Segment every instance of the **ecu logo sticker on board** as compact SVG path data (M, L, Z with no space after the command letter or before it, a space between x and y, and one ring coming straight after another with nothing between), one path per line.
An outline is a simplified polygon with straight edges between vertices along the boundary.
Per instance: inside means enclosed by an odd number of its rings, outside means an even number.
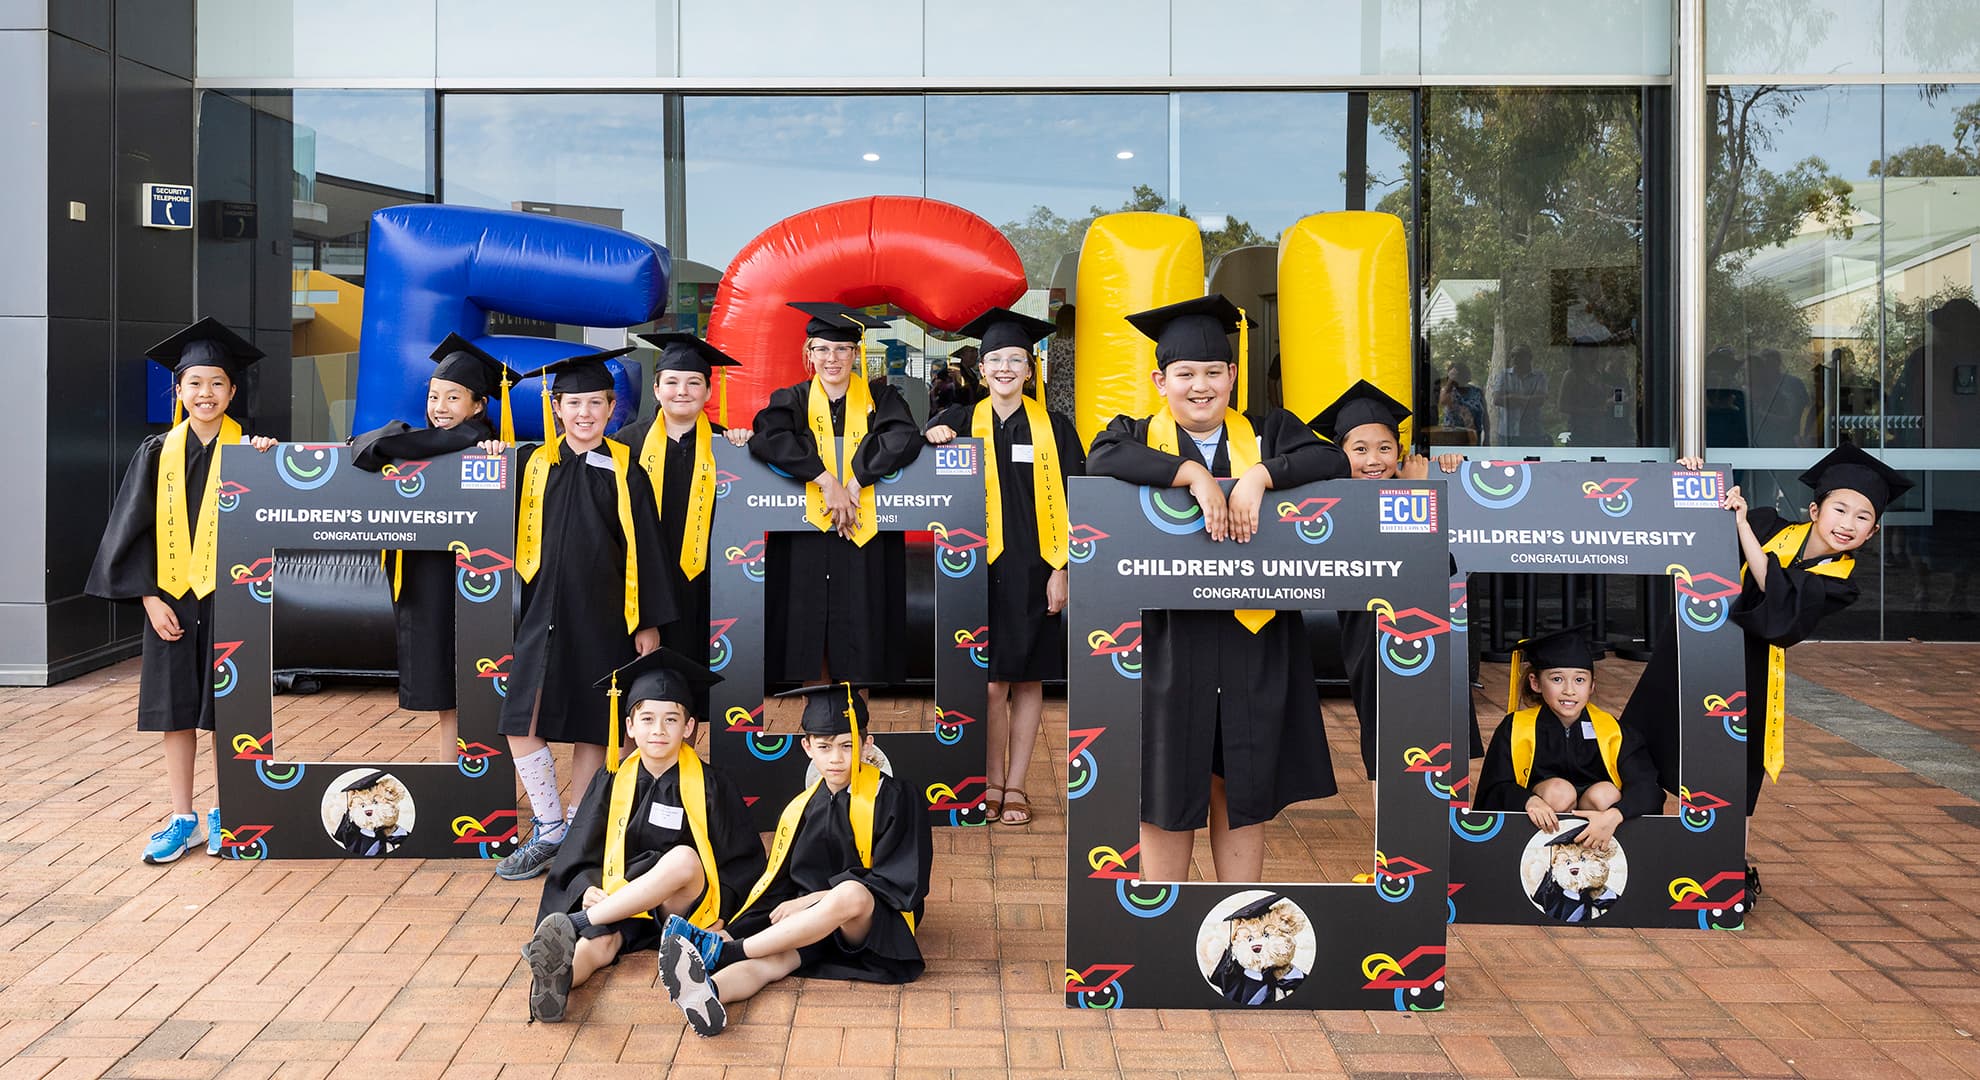
M1447 687L1453 658L1448 548L1439 527L1447 497L1441 482L1330 481L1267 494L1256 535L1244 545L1207 539L1200 512L1184 490L1151 491L1108 478L1072 478L1068 499L1087 557L1073 561L1069 608L1066 998L1068 1008L1261 1008L1433 1011L1444 1008L1446 931L1450 876L1447 800L1414 772L1428 759L1411 750L1449 742ZM1140 646L1144 612L1183 609L1232 610L1263 607L1297 619L1299 609L1373 611L1381 636L1378 802L1366 882L1320 883L1318 867L1304 883L1156 883L1139 878L1143 687L1151 684ZM1237 947L1255 933L1288 953L1276 970L1245 962Z
M454 454L374 473L352 468L342 445L284 444L267 454L231 453L224 458L215 604L215 749L222 821L221 856L236 859L383 857L500 859L515 849L518 829L513 762L496 730L513 643L511 610L516 598L513 470L508 455ZM454 555L458 737L453 761L419 763L291 760L280 755L272 708L272 605L281 585L274 553L332 549L449 551Z
M1660 464L1475 462L1452 475L1447 528L1458 575L1452 582L1452 611L1463 602L1466 576L1473 572L1638 575L1662 576L1670 583L1673 618L1660 632L1675 635L1682 786L1668 813L1627 820L1615 832L1616 851L1606 857L1587 856L1575 845L1548 845L1522 813L1472 811L1469 784L1450 793L1451 877L1450 918L1456 922L1739 930L1750 907L1744 894L1745 694L1740 631L1729 626L1729 609L1741 586L1733 518L1716 503L1729 483L1723 466L1691 472ZM1462 664L1451 675L1451 743L1464 746L1471 700ZM1583 888L1563 888L1562 880L1579 881Z
M895 775L921 793L934 826L985 825L986 739L981 720L987 713L988 581L986 506L979 442L959 439L950 445L925 448L913 463L873 485L879 532L929 532L934 546L934 640L909 642L907 647L933 651L934 701L929 730L875 733L873 740ZM715 464L726 482L719 485L709 547L711 664L725 680L711 688L709 728L713 760L741 787L762 831L774 830L776 812L803 787L808 760L797 746L796 731L766 732L763 721L767 533L816 531L805 519L803 485L723 440L715 440Z

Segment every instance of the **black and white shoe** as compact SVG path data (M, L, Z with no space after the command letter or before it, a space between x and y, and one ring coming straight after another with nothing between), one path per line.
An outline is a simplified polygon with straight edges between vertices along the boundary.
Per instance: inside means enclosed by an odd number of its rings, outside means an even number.
M1760 875L1757 867L1749 863L1746 868L1745 881L1745 889L1747 894L1748 910L1752 910L1762 893L1762 887Z
M669 936L662 942L659 969L670 998L683 1012L689 1024L699 1037L711 1037L723 1031L727 1022L726 1009L718 997L699 952L692 943L679 936Z
M528 1000L531 1020L555 1023L564 1021L573 975L572 970L577 934L569 914L554 911L542 920L530 942L522 947L521 954L530 967L532 979Z

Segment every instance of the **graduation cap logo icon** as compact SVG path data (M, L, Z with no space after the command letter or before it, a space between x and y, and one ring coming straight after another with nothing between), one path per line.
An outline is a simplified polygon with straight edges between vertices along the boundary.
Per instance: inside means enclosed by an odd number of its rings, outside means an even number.
M1398 611L1383 598L1368 601L1367 609L1378 613L1379 653L1385 667L1395 674L1407 677L1416 675L1428 669L1436 654L1435 637L1450 630L1450 623L1446 620L1416 607Z
M504 858L516 845L519 823L518 811L511 809L495 810L481 819L466 815L457 816L452 823L455 844L478 845L478 856L486 860Z
M930 522L927 526L939 551L937 565L944 575L954 579L966 577L977 566L978 550L987 547L988 539L968 529L950 529L939 522Z
M236 664L230 657L243 645L245 641L214 642L214 685L213 689L215 698L222 698L233 692L239 681L239 674Z
M765 540L757 539L740 546L732 546L726 549L724 553L728 565L741 567L746 577L753 582L762 582L765 578L764 558L765 552Z
M503 572L513 568L515 564L510 557L488 548L469 549L464 541L457 540L449 542L448 549L456 555L457 587L463 596L475 603L486 603L500 593Z
M1687 787L1679 786L1680 822L1690 832L1701 833L1709 830L1715 824L1717 811L1728 807L1730 802L1704 790L1693 791Z
M1085 563L1093 557L1098 542L1109 537L1108 533L1088 524L1077 523L1070 526L1068 530L1068 556L1073 562Z
M505 654L499 658L478 658L475 665L478 678L489 680L490 688L501 698L505 698L508 685L508 675L507 665L513 658L512 654Z
M1140 620L1123 623L1112 631L1094 630L1087 637L1091 656L1108 656L1118 673L1125 678L1138 680L1141 676L1142 659L1141 652L1142 637Z
M1402 856L1388 856L1378 850L1376 854L1376 869L1373 877L1378 893L1386 902L1399 903L1407 899L1413 894L1416 877L1429 872L1430 868L1415 860Z
M457 767L464 776L475 778L485 774L492 759L501 755L502 751L478 742L469 742L457 737Z
M1360 968L1368 980L1363 989L1393 992L1394 1008L1398 1011L1439 1011L1444 1007L1446 947L1425 945L1412 950L1399 959L1387 953L1371 953L1364 957Z
M273 761L271 745L273 741L272 732L259 739L245 732L235 734L232 742L233 756L234 760L258 761Z
M1741 591L1742 585L1713 572L1692 573L1681 565L1673 564L1665 571L1671 575L1678 602L1678 613L1685 625L1702 632L1710 632L1725 624L1728 619L1731 602Z
M1468 811L1471 805L1470 796L1470 781L1468 775L1459 775L1450 785L1448 800L1451 807L1454 824L1459 817L1469 817ZM1494 821L1502 820L1496 815L1491 815Z
M1130 964L1093 964L1080 971L1066 968L1066 991L1071 1002L1081 1008L1092 1009L1118 1009L1124 1004L1124 993L1121 980L1135 966Z
M267 788L279 791L289 790L301 782L307 769L303 763L278 763L274 761L274 739L272 731L258 739L244 732L236 735L231 742L235 760L252 761L257 777Z
M724 498L729 494L733 484L740 479L739 475L726 470L718 469L715 475L716 482L715 495L718 500Z
M1747 906L1746 877L1744 871L1726 871L1715 875L1702 882L1690 877L1675 878L1669 884L1669 894L1672 899L1671 910L1696 912L1700 929L1738 929L1742 927Z
M935 736L940 744L947 746L953 746L960 742L966 726L976 722L976 718L958 710L944 708L938 704L936 708Z
M734 657L733 643L728 634L740 620L736 618L711 619L709 647L709 671L716 673L721 672Z
M268 857L268 846L264 838L273 830L272 825L254 824L220 829L220 857L246 861L258 861Z
M1107 846L1099 846L1088 851L1089 879L1112 880L1115 884L1117 900L1129 914L1142 918L1154 918L1169 912L1180 895L1179 890L1169 885L1141 883L1135 861L1139 854L1139 842L1123 851Z
M1410 747L1404 752L1405 772L1423 775L1427 790L1441 800L1449 800L1452 786L1452 745L1447 742L1438 744L1430 748Z
M1068 730L1068 799L1078 799L1093 789L1098 777L1098 763L1089 748L1105 731L1104 727L1098 728L1074 729Z
M335 474L343 447L339 444L284 443L277 448L277 475L291 488L307 491L322 488Z
M231 568L229 580L232 584L247 586L254 599L265 604L272 603L275 560L271 555L247 564L236 564Z
M1633 507L1633 499L1628 489L1637 482L1637 478L1611 478L1600 481L1585 481L1582 486L1584 499L1596 500L1603 513L1612 518L1625 517Z
M1474 502L1489 509L1505 509L1520 503L1532 486L1532 472L1526 462L1481 461L1465 463L1460 469L1459 486Z
M415 498L424 490L425 482L423 474L430 462L425 460L420 460L388 464L380 471L379 476L395 482L398 493L405 498Z
M989 635L987 625L973 630L957 629L954 634L955 648L968 650L972 663L979 668L988 669L988 657Z
M1723 727L1731 737L1744 743L1747 735L1747 722L1746 691L1742 690L1728 696L1715 694L1707 695L1702 702L1708 717L1721 719Z
M762 720L763 706L760 704L753 709L738 705L730 706L725 713L724 719L726 730L741 733L758 733L764 731Z
M1461 577L1450 584L1449 622L1452 633L1465 633L1468 625L1468 580Z
M252 491L248 486L232 480L223 480L216 488L216 506L220 512L231 512L238 507L241 496Z
M1323 544L1333 534L1333 521L1329 511L1341 500L1336 498L1310 497L1297 503L1288 500L1279 502L1276 508L1279 522L1293 524L1296 535L1306 544Z
M974 776L963 779L954 785L938 782L930 785L924 790L929 811L949 813L949 825L969 827L987 825L987 805L984 795L988 788L986 776Z

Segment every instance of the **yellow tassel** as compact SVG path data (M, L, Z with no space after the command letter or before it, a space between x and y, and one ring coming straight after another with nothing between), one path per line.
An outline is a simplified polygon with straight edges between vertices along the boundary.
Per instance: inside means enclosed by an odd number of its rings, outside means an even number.
M1247 411L1248 401L1248 322L1244 308L1239 307L1238 331L1239 341L1236 395L1238 410L1242 412Z
M720 371L720 388L719 421L726 428L729 424L729 367L722 367Z
M610 717L610 726L608 731L607 766L615 772L621 763L619 752L619 704L621 693L617 683L617 673L615 669L611 675L608 698Z
M183 420L184 416L184 410L183 401L177 396L177 389L175 385L174 390L173 427Z
M542 452L548 455L548 461L555 465L560 459L560 441L556 433L549 376L544 376L541 388L541 410L543 430L543 441Z
M1515 648L1510 657L1509 689L1506 708L1508 712L1517 711L1519 704L1521 661L1522 653Z
M510 446L516 443L510 393L511 381L505 368L500 385L500 423L499 434L502 441Z

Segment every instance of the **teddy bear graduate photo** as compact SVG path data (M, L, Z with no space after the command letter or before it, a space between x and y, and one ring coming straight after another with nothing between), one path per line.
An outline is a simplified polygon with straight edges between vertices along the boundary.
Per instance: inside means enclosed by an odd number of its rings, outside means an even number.
M1256 890L1233 894L1212 909L1197 934L1197 961L1203 976L1227 1001L1246 1006L1280 1001L1296 991L1313 965L1316 952L1315 934L1303 909L1281 893Z
M410 793L399 779L383 770L365 768L350 771L334 780L325 792L321 810L324 827L334 840L353 856L372 857L387 855L402 846L414 827L416 809Z

